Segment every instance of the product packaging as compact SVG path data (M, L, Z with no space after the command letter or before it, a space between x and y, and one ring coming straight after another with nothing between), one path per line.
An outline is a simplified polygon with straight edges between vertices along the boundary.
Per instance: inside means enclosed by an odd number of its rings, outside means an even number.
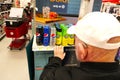
M50 42L50 28L47 24L46 26L44 26L43 30L44 34L43 37L44 35L43 40L43 44L44 46L48 46Z
M38 27L36 29L36 41L37 45L42 45L43 43L43 26L42 25L38 25Z
M74 45L75 41L75 37L74 34L69 34L68 41L68 45ZM68 24L69 25L67 25L69 29L73 24Z
M62 29L62 45L64 46L68 46L68 36L67 31L68 27L64 24L60 24L60 26Z
M56 40L56 30L55 26L52 26L51 29L50 42L50 46L55 46Z
M61 45L62 41L62 29L60 28L60 24L56 23L54 25L56 29L56 45Z

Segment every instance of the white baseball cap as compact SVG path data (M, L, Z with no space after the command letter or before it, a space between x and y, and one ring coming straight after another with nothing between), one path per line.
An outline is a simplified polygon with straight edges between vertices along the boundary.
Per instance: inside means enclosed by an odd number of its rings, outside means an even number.
M82 19L78 21L76 25L71 26L67 31L68 34L74 34L81 40L90 45L101 48L108 49L115 49L120 47L120 42L116 43L107 43L108 40L114 37L120 36L120 24L118 20L111 14L103 12L93 12L89 13L82 18Z

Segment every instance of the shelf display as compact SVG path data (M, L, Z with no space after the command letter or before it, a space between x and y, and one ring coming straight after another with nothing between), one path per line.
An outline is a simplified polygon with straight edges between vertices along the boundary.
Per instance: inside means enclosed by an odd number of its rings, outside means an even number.
M36 35L34 35L33 50L36 50L45 51L43 50L47 51L46 50L50 51L54 49L52 48L56 45L69 46L74 46L74 34L67 34L67 29L73 24L64 24L60 23L62 24L56 23L55 22L52 26L46 25L45 26L39 25L38 26L36 29Z
M13 4L11 3L3 3L1 0L0 7L0 41L5 35L4 27L5 25L4 22L5 24L5 19L8 18L10 11L9 11L11 8Z
M0 3L0 12L3 11L5 11L10 10L13 5L12 3Z
M6 17L7 18L9 14L9 9L8 11L4 11L0 12L0 41L5 35L4 27L6 25L4 24L5 22Z
M67 33L67 29L71 26L69 25L64 24L60 23L62 24L56 23L55 23L51 26L47 25L44 26L40 25L38 26L36 32L37 30L36 35L36 41L38 45L42 45L46 46L50 45L51 46L56 46L53 44L65 46L74 45L74 35L68 34Z
M118 4L120 4L119 0L103 0L102 3L101 10L99 11L109 13L113 15L120 21L120 5Z
M2 25L0 25L0 41L5 35L5 33Z
M60 21L67 20L65 18L59 15L58 14L57 12L53 12L49 9L51 8L47 6L43 6L42 11L42 15L41 13L37 13L35 19L37 22L45 23L52 22Z

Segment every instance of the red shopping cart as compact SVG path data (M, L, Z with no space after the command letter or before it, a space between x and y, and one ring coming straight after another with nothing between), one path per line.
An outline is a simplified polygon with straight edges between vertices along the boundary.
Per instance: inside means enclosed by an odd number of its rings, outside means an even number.
M26 22L22 23L20 26L16 27L12 27L8 26L5 27L6 37L11 38L12 38L12 40L9 46L9 47L12 51L12 49L17 49L21 50L25 45L27 40L31 39L30 38L29 34L28 33L28 22ZM28 34L28 38L27 36ZM21 39L21 37L22 37L22 38Z

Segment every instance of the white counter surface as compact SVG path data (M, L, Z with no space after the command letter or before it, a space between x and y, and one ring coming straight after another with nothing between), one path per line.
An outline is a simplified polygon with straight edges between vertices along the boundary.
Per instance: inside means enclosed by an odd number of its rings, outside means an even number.
M37 45L36 40L36 36L34 35L33 43L32 47L32 51L53 51L54 46L49 46Z

